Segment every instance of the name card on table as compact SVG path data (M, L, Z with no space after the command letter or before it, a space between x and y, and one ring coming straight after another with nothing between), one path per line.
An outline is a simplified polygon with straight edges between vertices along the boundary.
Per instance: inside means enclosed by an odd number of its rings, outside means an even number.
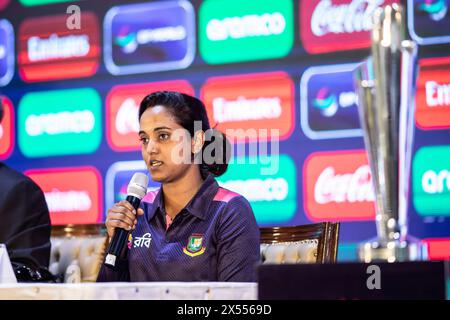
M0 283L17 283L17 280L14 273L9 257L6 247L4 244L0 244Z

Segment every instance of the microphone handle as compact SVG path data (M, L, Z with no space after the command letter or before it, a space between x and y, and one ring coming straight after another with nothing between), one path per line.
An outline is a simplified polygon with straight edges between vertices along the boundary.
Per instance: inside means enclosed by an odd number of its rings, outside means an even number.
M122 228L115 228L115 233L111 240L107 251L107 255L105 261L106 266L114 268L116 264L117 257L123 256L127 247L126 244L130 231L126 230ZM133 207L136 211L139 207L141 199L131 195L127 195L126 199Z

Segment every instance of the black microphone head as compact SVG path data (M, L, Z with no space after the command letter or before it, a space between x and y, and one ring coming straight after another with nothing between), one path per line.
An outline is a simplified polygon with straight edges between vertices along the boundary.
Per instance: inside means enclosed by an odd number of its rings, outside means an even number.
M147 192L148 182L149 179L147 175L143 173L135 173L130 181L130 182L127 189L127 194L130 195L137 197L137 198L141 199L145 196Z

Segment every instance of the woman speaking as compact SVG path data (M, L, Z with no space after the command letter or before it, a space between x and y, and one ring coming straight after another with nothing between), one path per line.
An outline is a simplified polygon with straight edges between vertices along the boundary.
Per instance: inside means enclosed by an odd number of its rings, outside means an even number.
M199 100L191 96L176 92L161 91L150 94L143 99L140 105L139 116L141 149L143 158L153 180L161 183L161 188L157 191L148 193L137 211L126 201L120 201L108 210L106 222L109 238L113 236L116 227L131 231L128 241L127 255L121 258L115 270L102 265L97 281L222 281L251 282L256 281L256 266L259 261L259 229L248 201L242 196L220 187L214 177L222 175L227 169L229 145L224 135L210 127L204 104Z

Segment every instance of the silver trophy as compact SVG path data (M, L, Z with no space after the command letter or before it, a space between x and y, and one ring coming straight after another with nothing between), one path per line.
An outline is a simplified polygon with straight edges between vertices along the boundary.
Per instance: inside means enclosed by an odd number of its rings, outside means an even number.
M377 238L359 246L359 259L365 262L380 261L390 262L427 259L427 248L419 241L407 235L407 219L411 156L413 143L415 102L415 87L417 64L417 47L415 43L406 39L405 13L401 5L393 4L378 9L374 14L373 21L371 56L355 69L355 81L359 97L358 110L364 134L364 140L368 155L375 195Z

